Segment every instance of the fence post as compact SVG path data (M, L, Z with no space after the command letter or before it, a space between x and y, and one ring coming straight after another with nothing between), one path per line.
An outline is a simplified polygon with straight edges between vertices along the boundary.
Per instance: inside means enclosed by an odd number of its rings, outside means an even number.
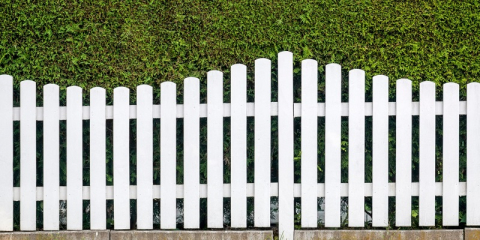
M341 66L337 64L329 64L326 66L325 115L325 191L325 227L340 227L341 213L341 199L340 195L341 173Z
M23 231L32 231L36 230L36 149L36 83L29 80L25 80L20 83L20 167L20 221L20 229Z
M13 77L8 75L0 75L0 126L2 126L0 129L0 154L0 192L3 194L0 194L0 231L13 231L13 154L13 121L12 123L13 115Z
M245 65L239 64L234 64L231 69L231 170L231 224L232 228L247 228L247 201L246 194L247 172L247 122L246 111L247 97L246 93L247 87L247 69Z
M105 111L106 103L106 92L104 88L97 87L90 89L90 226L92 230L102 230L106 229L106 115Z
M302 104L301 111L301 196L301 225L305 228L317 228L317 173L318 169L317 164L318 144L317 137L318 133L317 129L318 109L318 73L318 66L315 60L308 59L302 61L301 72L301 100Z
M294 234L294 202L293 191L294 177L293 173L294 165L294 156L293 115L293 53L284 51L278 54L278 143L279 189L279 235L285 239L293 240Z
M48 84L43 87L44 105L43 112L44 120L43 127L44 129L43 134L44 156L43 161L44 180L43 184L44 188L44 197L43 201L44 203L43 226L44 230L59 230L59 188L60 184L59 179L59 158L60 154L59 149L59 87L54 84Z
M270 185L271 179L270 175L271 169L271 111L271 61L263 58L255 60L255 143L255 157L254 164L255 174L254 215L254 227L270 227Z
M160 211L161 229L176 229L176 85L172 82L163 82L161 85L161 112L160 153L161 171L160 175L161 179L161 190Z
M419 167L420 169L419 176L419 226L435 226L435 159L436 161L435 150L435 83L426 81L421 83L420 84L420 105L419 128L420 133L419 150Z
M389 136L388 97L389 93L388 89L389 85L388 76L373 76L373 105L372 128L372 183L373 187L372 206L372 210L373 214L372 223L373 226L384 227L388 226L388 167L389 161L388 154Z

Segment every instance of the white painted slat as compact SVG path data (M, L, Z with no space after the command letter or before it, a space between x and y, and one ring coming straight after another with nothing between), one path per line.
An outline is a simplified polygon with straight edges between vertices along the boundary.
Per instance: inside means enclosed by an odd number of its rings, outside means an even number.
M443 207L442 212L443 226L458 226L459 222L459 194L458 190L459 178L459 85L455 83L445 83L443 91L444 108L443 127L443 197Z
M98 87L90 89L90 170L90 222L92 230L102 230L106 229L106 150L106 116L105 112L106 98L106 93L105 89Z
M317 111L318 73L317 75L318 69L317 61L309 59L302 61L301 98L302 105L301 114L301 185L302 189L301 190L301 224L303 228L317 228L317 142Z
M254 166L255 172L254 176L255 186L254 211L254 227L270 227L270 198L268 190L270 186L271 156L270 151L271 147L271 118L270 114L271 90L271 61L263 58L255 60L255 142L255 152L254 153L255 157Z
M153 118L152 114L153 98L153 90L151 86L147 85L141 85L137 87L137 168L137 219L137 229L153 229L153 178Z
M411 193L412 171L412 160L411 158L412 148L412 88L411 81L407 79L399 79L396 83L396 100L397 104L396 109L396 181L396 226L411 226Z
M478 174L478 169L480 169L480 99L480 83L469 83L467 86L467 184L467 195L466 199L467 203L467 225L480 225L480 206L477 201L480 199L480 174Z
M83 175L82 163L83 159L83 147L82 140L83 136L82 117L82 89L77 86L72 86L67 88L67 167L67 230L82 230L82 223L83 219L82 215L83 211L82 193L83 179L82 175Z
M364 204L365 200L364 196L365 162L365 115L365 71L358 69L354 69L349 72L349 113L348 136L349 140L348 149L348 174L349 188L348 211L348 221L349 227L364 227Z
M231 228L247 228L247 220L246 216L247 210L246 192L247 176L247 140L246 136L247 132L247 123L246 112L247 96L246 92L247 86L247 69L245 65L240 64L236 64L231 67L231 143L231 196Z
M43 221L43 226L44 230L59 230L59 188L60 184L59 179L59 158L60 154L59 149L59 86L54 84L48 84L43 87L44 107L43 139L44 151L44 164L43 162L44 179L43 186L44 184Z
M278 141L279 193L279 210L278 214L279 220L279 235L286 239L293 239L294 231L294 198L293 194L294 174L294 144L293 105L293 53L285 51L278 54Z
M130 211L129 188L130 183L129 158L129 89L124 87L118 87L114 89L113 116L113 160L114 174L113 178L114 184L114 229L130 229Z
M419 226L435 226L435 160L435 126L435 83L433 82L425 81L420 84L420 118L419 116L420 125L419 162L420 173L419 180L420 187L419 204Z
M200 212L199 197L200 161L199 148L200 144L199 140L200 132L199 106L200 92L200 82L198 78L189 77L185 79L184 84L184 165L184 228L189 229L195 229L200 227Z
M207 228L223 228L223 196L222 192L223 182L223 118L222 114L223 108L222 104L223 100L223 73L218 71L210 71L207 75L207 101L208 105L207 116L207 193L207 214L208 218L207 223Z
M175 229L176 227L176 177L176 106L176 85L172 82L163 82L161 85L161 126L160 135L161 137L160 142L161 164L160 168L161 172L160 174L161 178L161 190L162 196L160 209L161 215L161 229Z
M0 231L13 231L13 121L12 123L13 115L13 77L8 75L0 75L0 112L3 114L0 114L0 136L2 136L0 139L0 192L3 194L0 194Z
M36 83L29 80L20 82L20 164L20 229L23 231L32 231L36 229L36 196L35 192L36 186L36 122L35 118L36 96Z
M372 160L373 164L372 183L373 187L372 206L373 217L372 218L372 226L377 227L384 227L388 226L388 162L389 123L388 114L389 81L387 76L380 75L373 77L373 87L372 134Z
M222 114L223 108L222 104L223 100L223 73L219 71L209 71L207 75L207 130L207 203L207 228L223 228L223 196L222 192L223 186L223 118Z
M340 199L341 169L341 110L341 66L337 64L328 64L326 67L326 83L325 96L326 100L325 107L325 186L325 227L340 227Z

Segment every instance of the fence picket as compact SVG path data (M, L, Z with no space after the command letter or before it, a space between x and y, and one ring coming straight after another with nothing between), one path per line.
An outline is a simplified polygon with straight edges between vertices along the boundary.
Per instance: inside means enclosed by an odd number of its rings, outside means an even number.
M160 176L161 192L160 211L161 229L176 229L176 85L172 82L163 82L161 85L161 116L160 149L161 157Z
M279 210L278 214L279 220L279 235L285 239L293 239L294 231L294 199L293 195L294 173L294 165L293 161L294 153L294 148L293 101L293 53L285 51L278 54L278 155L279 195Z
M104 88L95 87L90 90L90 222L92 230L102 230L106 229L106 160L106 116L105 112L106 100L106 92Z
M267 59L257 59L255 62L255 142L255 171L254 175L255 179L254 216L254 223L255 227L269 227L270 225L270 168L271 156L270 152L271 140L271 118L270 114L271 90L271 61Z
M36 228L36 83L29 80L20 82L20 147L20 212L20 229L23 231L34 231Z
M317 144L318 146L317 137L317 115L318 110L317 103L317 94L318 90L317 76L318 68L317 61L308 59L302 61L302 67L301 71L302 75L301 90L302 97L301 122L301 192L302 195L301 200L301 225L305 228L317 228Z
M247 210L246 191L247 175L247 150L246 146L247 142L247 123L246 112L247 96L246 92L247 82L247 69L245 65L239 64L234 64L231 69L231 127L231 197L231 224L232 228L247 228L247 222L246 214Z
M114 89L113 110L113 160L114 174L113 178L114 184L114 229L130 229L130 206L129 189L130 181L129 158L129 96L129 89L124 87L118 87Z
M43 141L44 153L44 178L44 183L43 216L43 226L44 230L59 230L59 188L60 184L59 179L59 155L60 157L59 144L59 85L49 84L43 87L44 105Z
M412 88L411 81L407 79L401 79L396 81L396 99L397 103L396 108L396 175L396 226L411 226L411 193L412 171L411 155L412 149Z
M419 226L435 226L435 142L435 83L427 81L420 83L420 123L420 128L419 169L420 167L419 176L420 187L419 196Z
M480 83L469 83L467 86L467 184L467 195L466 200L467 204L466 209L467 213L467 225L480 225L480 206L477 202L480 197L480 174L478 174L478 169L480 169L480 147L479 149L480 142Z
M207 146L207 217L207 228L223 228L223 73L219 71L209 71L207 75L207 137L208 141Z
M355 69L349 72L349 113L348 136L349 140L348 151L348 175L349 185L348 214L349 219L348 220L349 227L364 227L364 204L365 200L364 195L365 161L365 93L365 74L363 70Z
M13 115L13 77L8 75L0 75L0 112L3 114L0 114L0 136L2 136L0 139L0 192L3 194L0 194L0 231L13 231L13 167L13 121L12 123Z
M200 159L199 155L200 143L199 139L200 129L199 109L200 89L200 79L191 77L184 80L184 162L184 228L200 228L200 207L199 203L200 199L199 193L200 165ZM233 220L233 211L232 213L232 222Z
M325 227L340 227L340 202L341 166L341 110L341 66L337 64L328 64L326 67L325 114Z
M388 152L389 148L388 144L389 140L388 111L389 82L387 76L378 75L373 77L373 96L372 137L372 183L373 187L372 206L372 226L377 227L384 227L388 226L388 160Z
M459 85L455 83L444 83L443 100L444 100L443 131L443 207L442 212L443 226L458 226L459 212L459 193L458 189L459 179Z
M153 229L153 147L153 90L151 86L145 85L141 85L137 87L137 168L137 229Z
M75 86L67 87L67 212L68 210L67 218L67 230L81 230L83 225L83 203L82 199L83 173L82 160L83 147L82 114L82 88Z

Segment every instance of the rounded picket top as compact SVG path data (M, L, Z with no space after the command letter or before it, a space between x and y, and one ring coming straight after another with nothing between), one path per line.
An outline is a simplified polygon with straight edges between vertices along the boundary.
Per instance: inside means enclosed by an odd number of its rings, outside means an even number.
M101 87L95 87L90 89L90 94L104 94L105 96L106 90L106 89Z
M425 87L429 88L434 87L435 87L436 84L432 81L422 81L420 84L420 88L422 88L422 86Z
M0 77L0 81L5 82L5 81L9 81L13 82L13 76L5 74L1 74Z
M56 84L47 84L43 86L43 93L44 97L47 95L51 95L53 94L58 95L59 93L59 86Z
M451 82L447 82L449 83L445 83L443 84L443 88L457 88L457 89L459 88L459 84L457 83Z
M70 86L66 88L67 92L67 96L68 94L69 93L80 93L81 95L82 91L82 88L78 86Z
M412 85L412 81L411 80L406 78L401 78L403 79L398 79L396 82L397 87L400 86L410 86Z
M477 96L474 95L480 96L480 83L477 82L467 83L467 103L468 101L468 97L471 96L472 98Z
M138 92L151 91L153 90L153 87L147 84L142 84L137 86L137 95L138 93Z
M219 77L223 78L223 72L216 70L211 70L207 72L207 79L212 77L214 78Z
M247 67L247 66L243 64L238 63L231 66L231 72L236 71L234 70L239 71L246 71Z
M170 81L166 81L161 83L161 88L165 87L169 88L167 87L176 87L176 84L173 82Z
M305 64L318 64L316 60L312 59L305 59L301 61L302 65Z
M129 94L129 89L126 87L118 87L114 88L113 92L114 96L117 94Z
M349 74L361 74L365 75L365 71L361 69L353 69L349 71Z
M20 86L23 87L29 87L31 86L36 87L36 82L35 82L31 80L24 80L20 82Z
M44 91L46 89L53 89L51 90L55 89L59 89L59 86L56 84L49 83L49 84L44 85L43 87Z
M194 77L188 77L184 79L184 85L191 84L197 84L201 81L198 78Z
M266 58L259 58L255 60L255 66L258 64L264 65L269 64L271 64L271 60Z
M326 65L326 71L340 71L341 73L341 65L336 63L330 63Z
M388 83L389 79L388 76L384 75L377 75L372 78L374 82L380 81L379 82L383 81L387 81Z
M293 53L289 51L283 51L279 53L278 54L279 59L281 57L293 57Z

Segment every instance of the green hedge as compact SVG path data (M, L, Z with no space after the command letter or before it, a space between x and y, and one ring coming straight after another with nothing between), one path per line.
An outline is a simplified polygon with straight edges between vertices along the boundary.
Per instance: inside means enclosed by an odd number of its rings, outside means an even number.
M226 70L234 63L245 63L252 70L254 59L264 57L276 60L278 52L285 50L294 52L296 63L303 59L310 58L318 59L321 72L325 64L333 62L340 63L345 70L360 68L365 70L368 78L378 74L388 75L392 79L407 77L415 82L414 90L420 80L433 80L439 84L449 81L464 83L479 80L480 62L480 1L474 1L260 1L243 0L237 1L201 1L187 0L149 1L108 1L96 0L74 1L24 1L2 0L0 4L0 73L14 75L16 83L26 79L36 80L40 87L48 83L58 83L62 88L72 85L78 85L85 88L100 86L110 89L121 85L132 88L141 83L156 85L163 81L173 81L179 83L187 76L206 77L206 72L213 69Z

